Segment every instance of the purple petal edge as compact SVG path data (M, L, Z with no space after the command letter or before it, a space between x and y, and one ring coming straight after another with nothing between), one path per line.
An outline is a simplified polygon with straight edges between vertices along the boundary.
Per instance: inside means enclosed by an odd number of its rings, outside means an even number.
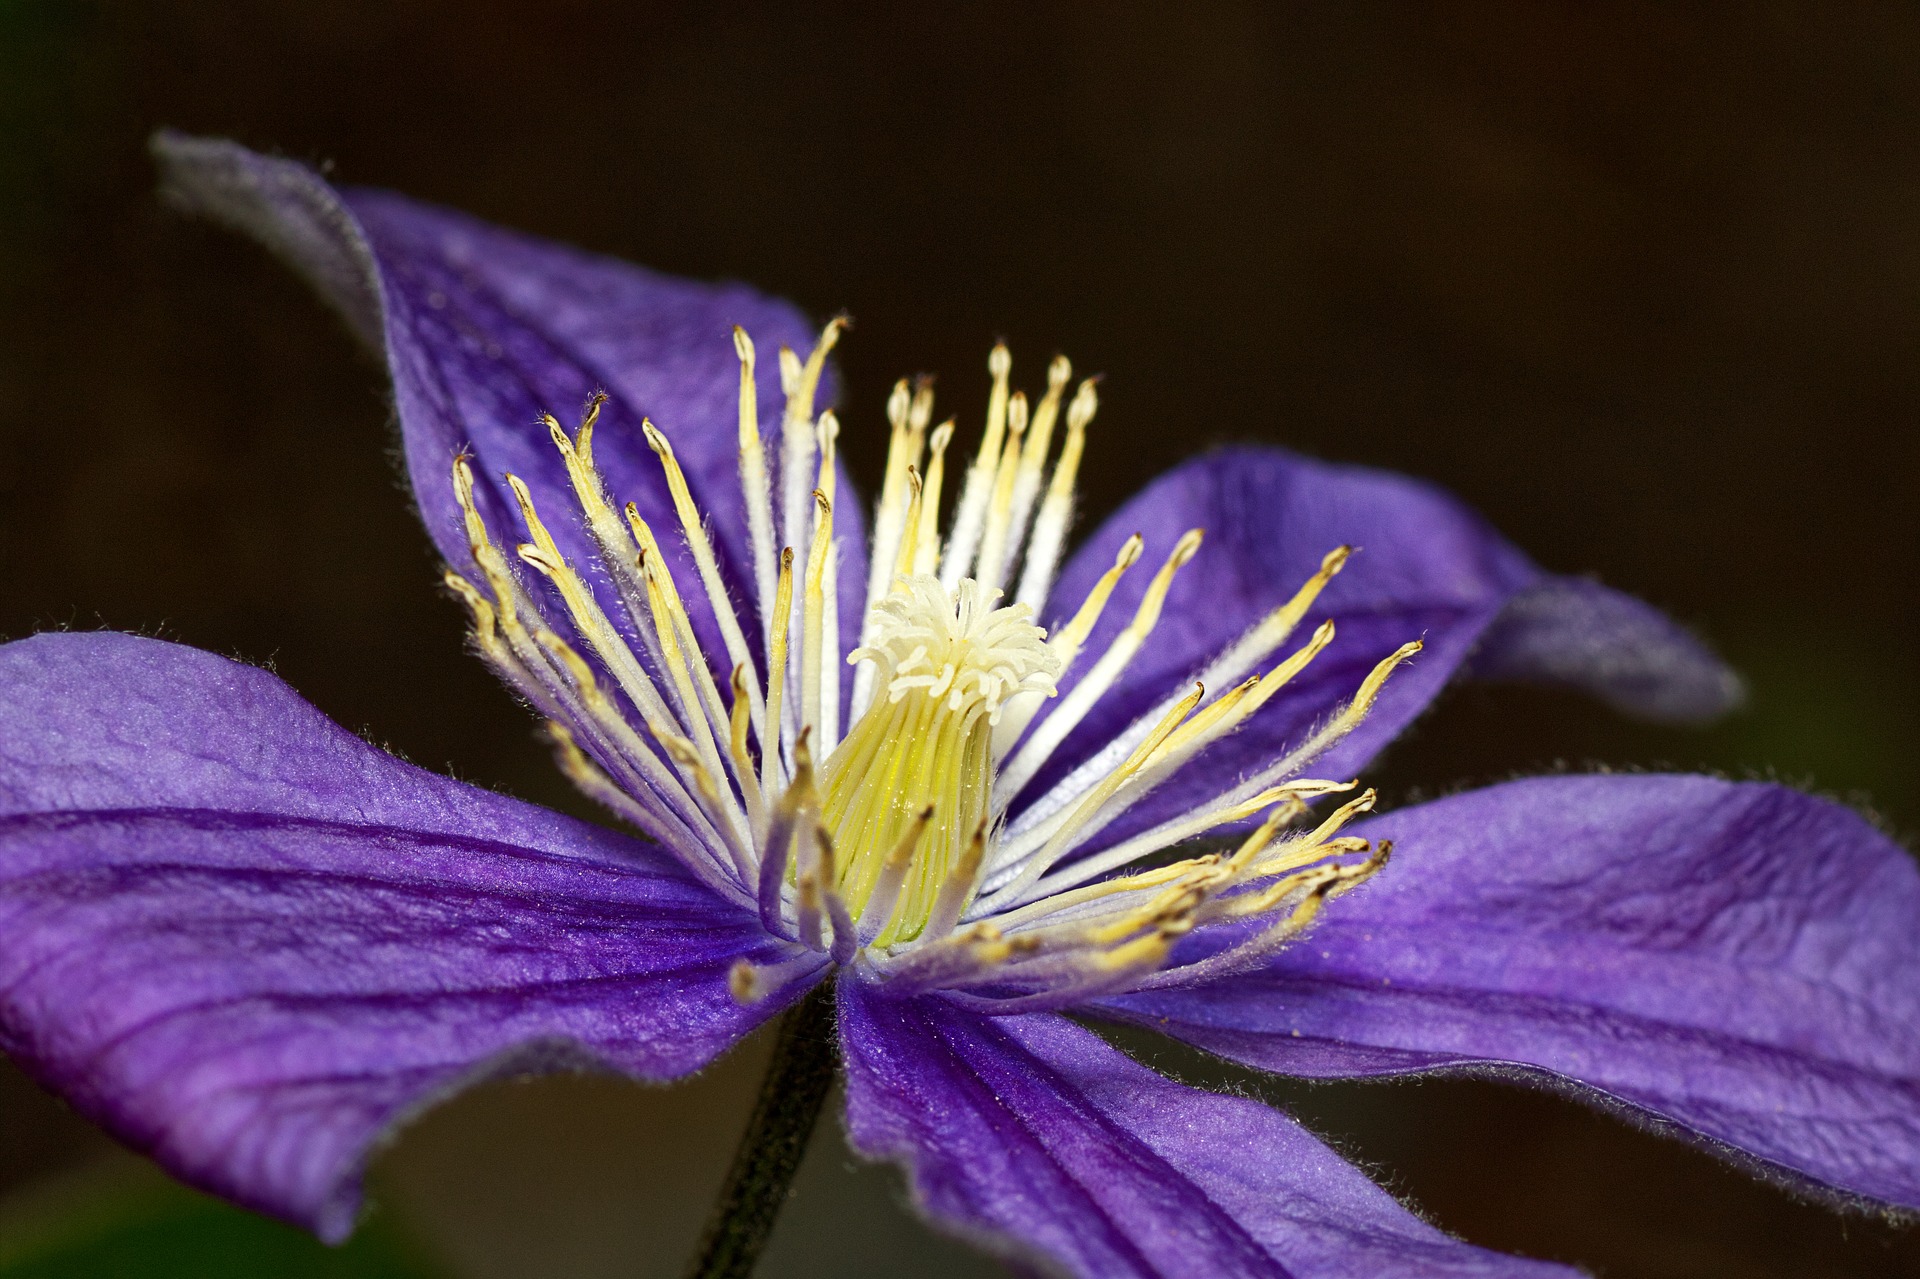
M847 1059L847 1120L850 1143L863 1156L905 1164L917 1206L934 1221L1025 1267L1098 1279L1153 1276L1280 1277L1303 1279L1571 1276L1569 1269L1477 1249L1425 1224L1289 1117L1257 1101L1213 1094L1167 1080L1055 1013L984 1019L933 996L895 1001L851 978L839 984L840 1031Z
M1120 997L1102 1008L1260 1069L1314 1077L1358 1077L1438 1070L1499 1073L1565 1090L1695 1142L1759 1175L1836 1202L1920 1208L1920 873L1910 855L1851 810L1782 787L1675 775L1535 778L1461 795L1379 818L1359 828L1366 836L1395 840L1397 858L1377 880L1329 906L1320 927L1256 972L1187 990Z
M1658 723L1706 724L1739 706L1746 696L1742 680L1696 637L1652 606L1587 579L1555 576L1514 595L1486 632L1471 659L1467 674L1477 679L1565 686L1583 689L1624 714Z
M524 539L522 516L502 476L510 471L526 482L544 521L566 555L603 594L602 608L622 628L626 615L590 568L596 559L563 464L539 416L550 412L570 429L589 393L609 394L595 434L594 456L615 504L631 501L655 530L708 655L725 651L684 543L659 463L644 440L640 423L649 417L671 440L698 506L707 516L719 566L756 657L759 646L744 508L737 472L737 364L730 329L742 325L760 346L757 380L763 437L776 434L781 401L776 352L781 345L808 352L818 334L795 307L740 284L689 281L488 224L478 219L381 190L333 187L306 165L253 152L232 142L161 131L150 143L169 202L260 240L309 281L389 367L411 483L421 515L444 560L466 573L472 563L448 471L463 449L473 458L477 503L497 540L509 546ZM836 508L843 634L857 635L866 577L864 513L854 499ZM842 466L840 493L857 492ZM819 403L832 402L831 372Z
M339 1241L352 1229L369 1153L407 1119L474 1081L507 1073L591 1066L653 1081L701 1068L810 984L746 1009L731 1000L725 979L734 960L779 958L751 915L718 899L650 845L410 767L336 727L269 673L188 648L115 634L52 634L0 647L0 1048L79 1109L186 1181Z

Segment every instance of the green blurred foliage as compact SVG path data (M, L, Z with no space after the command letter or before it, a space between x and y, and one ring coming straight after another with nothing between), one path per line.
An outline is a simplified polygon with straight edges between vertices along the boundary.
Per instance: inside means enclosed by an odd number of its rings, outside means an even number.
M173 1182L143 1162L121 1156L0 1204L0 1279L359 1279L434 1279L446 1272L424 1260L387 1219L375 1214L344 1247L329 1248L302 1231L234 1207Z

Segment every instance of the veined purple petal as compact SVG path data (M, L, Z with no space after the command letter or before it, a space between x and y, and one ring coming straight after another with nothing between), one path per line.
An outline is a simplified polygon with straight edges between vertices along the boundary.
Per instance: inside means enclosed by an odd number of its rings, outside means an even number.
M740 1008L726 990L733 961L776 957L754 918L717 898L648 844L412 768L338 728L268 673L189 648L116 634L49 634L0 648L0 1048L90 1116L188 1181L339 1240L351 1229L367 1152L399 1122L478 1077L588 1063L657 1081L680 1076L707 1063L788 999Z
M1726 707L1705 689L1737 690L1737 680L1710 654L1650 607L1589 582L1565 587L1449 494L1425 482L1379 470L1315 461L1271 447L1220 448L1160 476L1099 528L1067 563L1044 621L1071 614L1130 534L1142 533L1147 553L1118 589L1086 651L1096 655L1130 619L1157 564L1187 528L1205 528L1206 544L1175 581L1162 621L1133 665L1025 794L1030 800L1138 716L1191 679L1209 659L1294 593L1335 546L1352 545L1358 551L1315 603L1288 644L1259 668L1268 669L1330 617L1338 629L1333 644L1243 727L1159 789L1087 846L1109 845L1162 821L1294 748L1348 700L1373 666L1409 640L1424 639L1425 649L1390 680L1368 720L1310 768L1317 777L1352 778L1428 704L1487 634L1500 637L1489 674L1577 684L1645 714L1694 719ZM1580 632L1541 602L1575 590L1607 627ZM1066 692L1092 662L1088 658L1062 684Z
M1165 1079L1055 1013L984 1019L933 996L891 1001L851 978L840 983L840 1029L847 1062L848 1133L857 1152L906 1165L916 1203L938 1223L1012 1257L1092 1279L1132 1276L1293 1276L1299 1279L1391 1279L1415 1276L1571 1276L1563 1267L1505 1256L1463 1244L1424 1223L1289 1117L1256 1101L1207 1093Z
M591 582L594 558L562 461L538 417L549 412L570 429L586 398L598 388L611 395L595 433L595 458L616 501L633 501L658 534L709 654L722 654L658 464L640 433L647 416L671 439L697 503L711 518L711 537L738 609L751 610L751 557L737 471L737 392L739 373L730 328L743 326L758 345L757 381L763 432L776 459L780 395L777 349L786 344L805 356L818 335L794 306L741 285L697 283L573 249L384 191L332 187L305 165L257 154L230 142L162 132L153 144L175 202L260 239L306 277L388 363L413 488L429 531L447 562L465 571L471 562L450 480L451 461L463 447L472 452L482 510L503 545L524 541L523 523L502 475L510 471L526 481L554 538ZM864 516L843 468L835 520L841 544L842 630L856 635L866 576ZM618 622L623 612L609 598L606 610ZM742 623L756 649L758 626Z
M1300 1076L1365 1076L1438 1069L1497 1069L1578 1093L1699 1141L1760 1173L1819 1191L1920 1208L1920 874L1908 854L1850 810L1777 786L1678 776L1587 776L1520 781L1420 806L1367 823L1363 834L1396 841L1396 861L1369 885L1329 905L1321 926L1255 973L1194 988L1111 1000L1109 1009L1241 1062Z

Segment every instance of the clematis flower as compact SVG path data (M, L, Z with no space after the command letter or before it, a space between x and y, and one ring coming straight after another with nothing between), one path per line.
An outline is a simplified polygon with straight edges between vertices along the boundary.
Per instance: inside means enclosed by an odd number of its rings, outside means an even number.
M1798 1189L1852 1204L1920 1209L1920 879L1908 854L1850 810L1779 787L1682 776L1567 776L1518 781L1376 817L1354 777L1454 674L1571 683L1640 715L1701 719L1726 707L1738 685L1711 655L1651 608L1592 583L1548 575L1449 497L1413 480L1260 448L1220 449L1173 470L1065 554L1082 451L1098 445L1096 386L1056 358L1030 401L996 347L986 422L974 443L936 416L930 384L900 384L888 403L889 457L871 519L837 460L829 355L842 326L814 336L791 307L742 287L695 284L573 251L218 142L165 135L155 145L174 197L281 252L388 362L412 487L481 656L547 724L564 771L638 838L417 770L338 728L267 672L180 646L118 634L45 634L0 648L0 1046L51 1089L185 1180L338 1240L351 1230L368 1153L407 1118L482 1077L586 1064L657 1082L685 1076L831 981L853 1148L902 1165L924 1214L1022 1263L1082 1275L1521 1276L1569 1271L1472 1247L1428 1225L1279 1110L1166 1080L1086 1028L1088 1019L1140 1024L1253 1068L1320 1079L1468 1070L1572 1092Z

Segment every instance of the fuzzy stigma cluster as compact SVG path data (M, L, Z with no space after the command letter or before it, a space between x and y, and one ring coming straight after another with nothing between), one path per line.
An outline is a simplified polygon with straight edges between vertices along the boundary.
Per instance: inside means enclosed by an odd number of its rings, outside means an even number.
M831 322L808 357L779 351L783 404L777 438L763 434L753 342L737 329L739 528L728 577L706 512L664 429L642 423L672 503L671 556L637 506L609 490L592 452L604 398L595 396L572 434L551 416L544 422L572 489L572 510L542 513L520 477L505 476L526 540L497 542L468 458L453 462L475 573L446 576L471 613L476 649L547 721L562 767L579 787L660 844L717 893L756 913L787 957L734 970L735 998L755 1001L830 964L905 991L936 988L992 1012L1066 1006L1100 994L1203 980L1257 962L1306 928L1326 900L1371 876L1388 851L1339 832L1374 796L1363 791L1314 819L1314 802L1357 785L1304 777L1308 764L1363 719L1392 670L1420 647L1413 641L1375 667L1345 706L1295 747L1148 829L1101 837L1141 799L1243 724L1335 639L1330 620L1286 648L1350 550L1334 547L1306 583L1115 736L1089 745L1077 731L1152 639L1177 574L1203 549L1200 528L1159 549L1131 537L1082 600L1053 600L1097 391L1057 356L1036 401L1012 388L1009 351L995 347L985 424L975 454L948 480L954 421L934 425L932 382L898 382L886 406L891 438L866 557L868 572L856 643L842 642L844 522L836 528L838 418L814 406L826 360L844 326ZM1123 625L1098 628L1118 585L1151 551L1161 557ZM593 584L544 521L557 518L593 563ZM1188 935L1221 925L1218 944L1180 948ZM1214 847L1183 858L1167 853L1209 838ZM751 602L741 609L729 587L744 576ZM1046 769L1067 748L1078 764Z

